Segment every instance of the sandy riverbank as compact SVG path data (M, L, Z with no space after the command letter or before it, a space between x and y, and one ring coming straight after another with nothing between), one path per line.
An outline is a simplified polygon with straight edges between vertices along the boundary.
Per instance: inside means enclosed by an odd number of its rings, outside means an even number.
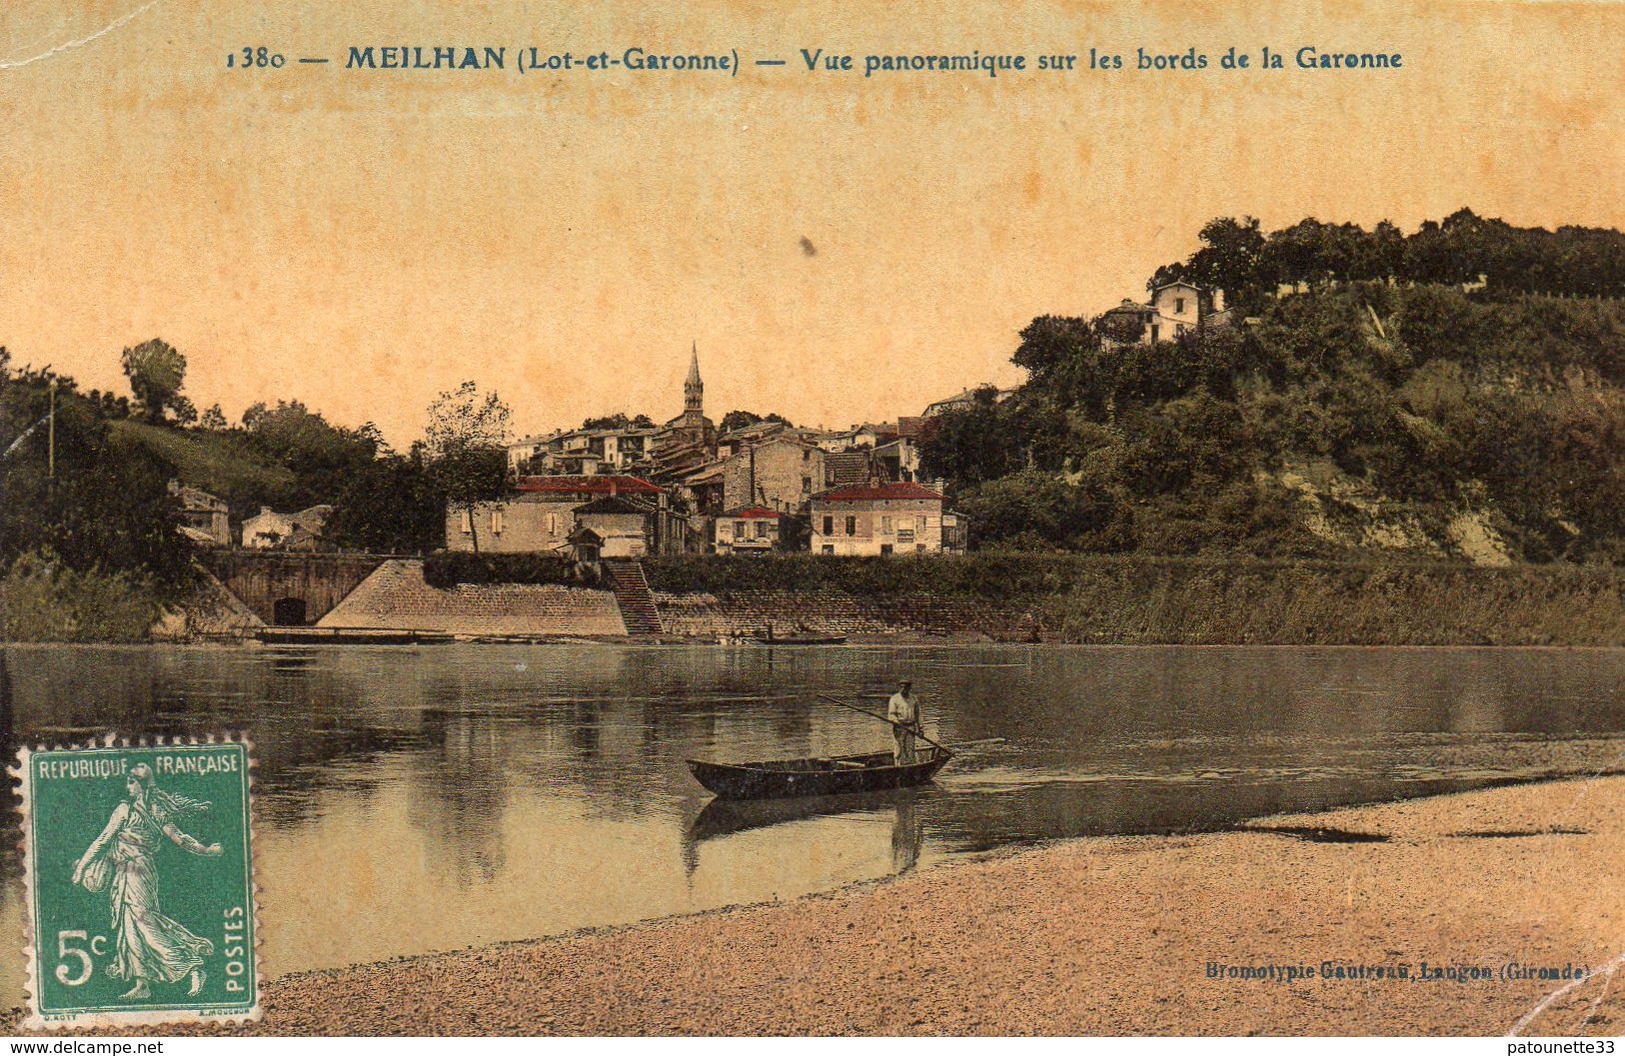
M1257 830L1185 837L1087 839L954 865L829 895L578 936L506 945L275 980L265 986L265 1015L253 1033L872 1034L1502 1034L1565 982L1501 978L1504 964L1606 967L1625 947L1625 777L1515 787L1254 823ZM1292 984L1208 977L1207 961L1231 965L1400 965L1483 966L1495 977L1484 982L1310 979ZM1625 1020L1625 996L1600 972L1555 1000L1524 1029L1527 1034L1613 1034ZM1387 837L1383 842L1316 842L1348 833Z

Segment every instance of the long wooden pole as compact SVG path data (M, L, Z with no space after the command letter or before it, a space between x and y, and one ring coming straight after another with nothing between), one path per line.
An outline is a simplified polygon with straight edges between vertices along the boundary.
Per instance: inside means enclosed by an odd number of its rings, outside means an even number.
M884 715L861 708L827 694L819 693L820 698L865 715L878 719L895 727L907 729L921 739L947 753L953 755L953 751L946 746L926 736L916 723L915 728L895 721Z

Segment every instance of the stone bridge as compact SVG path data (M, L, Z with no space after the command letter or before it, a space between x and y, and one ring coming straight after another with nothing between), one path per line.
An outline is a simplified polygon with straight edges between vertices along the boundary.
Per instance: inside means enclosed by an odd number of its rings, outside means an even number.
M288 552L261 550L233 549L204 551L199 556L221 584L268 625L297 626L313 624L329 612L388 558L380 555Z

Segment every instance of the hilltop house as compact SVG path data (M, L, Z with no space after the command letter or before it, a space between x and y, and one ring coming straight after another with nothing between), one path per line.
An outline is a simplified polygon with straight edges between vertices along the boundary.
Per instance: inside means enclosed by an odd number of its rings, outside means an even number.
M1141 304L1128 299L1102 315L1103 341L1108 348L1139 344L1150 345L1175 339L1188 332L1230 325L1230 313L1224 308L1224 292L1216 288L1209 289L1184 281L1176 281L1158 286L1153 292L1151 303Z
M941 493L912 482L884 482L843 486L817 495L811 500L811 548L814 553L839 556L886 555L897 553L934 552L943 551L944 499Z
M998 389L988 383L973 389L966 389L955 395L929 404L920 417L929 420L951 411L960 411L972 409L976 405L978 392L984 389L991 389L995 392L994 399L995 404L1004 402L1015 395L1016 389Z

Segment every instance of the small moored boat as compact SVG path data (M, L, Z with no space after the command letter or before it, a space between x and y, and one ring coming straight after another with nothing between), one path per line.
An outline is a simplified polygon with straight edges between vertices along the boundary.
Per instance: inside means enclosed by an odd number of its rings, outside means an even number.
M830 645L843 644L848 640L845 634L824 634L802 633L790 635L777 635L769 633L751 636L747 639L756 643L768 645Z
M829 758L800 759L730 764L691 760L687 764L700 784L721 798L756 799L830 795L889 790L928 784L954 754L939 746L919 749L916 761L898 766L889 752Z

